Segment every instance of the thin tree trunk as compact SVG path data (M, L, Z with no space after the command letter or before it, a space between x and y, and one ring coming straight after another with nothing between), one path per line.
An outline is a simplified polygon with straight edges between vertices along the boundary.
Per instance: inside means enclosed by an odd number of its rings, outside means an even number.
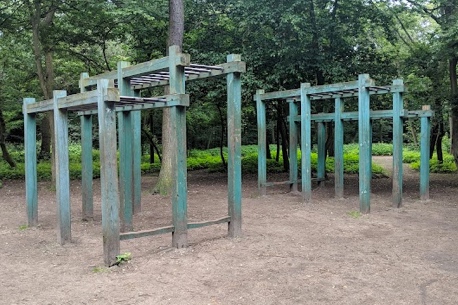
M452 57L449 61L449 69L451 89L451 125L450 129L451 137L451 152L454 157L455 163L458 167L458 93L457 78L457 74L456 69L458 61L458 57Z
M172 160L175 152L173 145L173 139L169 138L172 133L172 126L170 118L170 108L164 108L163 111L162 134L162 146L163 156L160 172L156 186L154 188L153 192L165 195L170 194L173 185L172 176L173 167L172 166ZM169 23L168 34L167 53L169 46L176 45L182 48L184 29L184 5L183 0L169 0Z
M224 157L223 150L224 143L225 127L225 123L224 118L221 107L217 104L216 106L218 110L220 118L221 127L220 140L220 156L223 164L223 168L226 172L227 166L226 161Z
M6 126L4 119L2 110L0 108L0 146L2 153L3 158L12 168L16 167L15 161L13 160L8 151L5 140Z

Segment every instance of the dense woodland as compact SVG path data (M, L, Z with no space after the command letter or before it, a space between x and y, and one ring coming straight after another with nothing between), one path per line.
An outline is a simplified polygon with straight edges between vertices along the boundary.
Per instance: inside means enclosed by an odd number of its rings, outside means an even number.
M403 78L409 91L405 96L405 108L415 110L428 103L435 112L431 136L432 149L438 149L437 156L441 158L441 141L450 141L453 154L458 161L458 94L456 73L458 58L458 0L406 0L396 1L364 0L184 0L185 21L183 51L190 54L193 63L216 64L225 62L227 54L238 53L247 64L247 72L243 76L243 144L254 144L257 140L255 104L252 97L256 89L277 90L298 88L302 81L317 85L355 80L358 74L368 73L381 85L391 84L394 78ZM34 97L38 100L51 99L53 90L66 90L71 94L79 92L78 83L80 73L87 72L93 75L116 68L117 61L124 60L134 64L164 56L166 51L169 16L169 2L165 0L146 1L140 0L1 0L0 5L0 144L4 159L8 161L8 146L23 144L22 98ZM191 95L191 104L187 113L187 144L189 149L218 147L225 144L226 85L224 79L189 83L186 88ZM288 114L287 104L279 102L272 104L268 111L269 122L268 141L272 144L287 142L286 118ZM155 146L160 153L162 110L152 110L142 114L144 152L149 153ZM40 158L49 158L51 150L50 123L46 116L42 116L39 129L40 145ZM390 121L376 121L374 125L374 142L391 142ZM405 122L405 141L416 145L418 122ZM372 109L386 109L391 107L391 96L373 98ZM346 127L345 142L357 141L357 125L349 123ZM79 119L73 115L70 129L71 141L79 141ZM314 103L314 112L333 111L333 104ZM348 100L346 110L356 109L357 101ZM332 125L327 129L331 139ZM156 93L144 92L145 97Z

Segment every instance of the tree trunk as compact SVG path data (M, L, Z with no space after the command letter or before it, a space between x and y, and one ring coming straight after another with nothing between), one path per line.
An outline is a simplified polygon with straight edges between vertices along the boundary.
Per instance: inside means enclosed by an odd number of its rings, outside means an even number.
M223 167L223 168L226 172L227 166L226 161L224 157L223 151L225 130L225 123L224 118L221 107L217 104L216 106L218 110L220 118L221 127L220 140L220 156L222 161Z
M451 125L450 129L451 135L451 152L454 157L455 163L458 167L458 97L457 78L457 74L456 69L458 61L458 57L454 56L449 61L449 73L451 89L451 102L450 100L451 108Z
M15 161L13 160L8 151L6 145L5 141L6 125L4 119L2 110L0 108L0 146L2 153L3 158L12 168L16 167Z
M163 151L161 168L157 183L152 192L166 195L171 193L173 183L172 178L172 162L174 151L173 142L170 138L172 131L170 116L170 110L164 107L163 111L162 134L162 153ZM184 5L183 0L169 0L169 23L168 34L167 53L169 46L176 45L181 49L183 40L184 28ZM168 95L168 92L164 93Z

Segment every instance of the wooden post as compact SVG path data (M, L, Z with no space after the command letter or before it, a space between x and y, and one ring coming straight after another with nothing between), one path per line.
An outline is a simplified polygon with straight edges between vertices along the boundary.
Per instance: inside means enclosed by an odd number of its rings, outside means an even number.
M290 169L289 176L291 183L291 192L298 192L298 162L297 158L298 136L298 128L297 123L295 119L298 115L298 105L294 99L288 99L287 101L289 105L289 161Z
M242 212L241 208L242 194L241 154L241 86L240 73L229 73L227 76L227 110L228 166L228 209L230 220L228 229L230 237L236 237L241 236L242 232L241 226L242 220ZM227 56L227 63L241 61L241 56L233 54Z
M397 90L393 94L393 156L392 201L393 207L397 207L399 208L402 204L403 182L403 156L403 121L402 117L403 105L402 93ZM403 86L403 81L399 79L393 81L393 88Z
M54 106L53 110L54 118L54 132L56 148L55 149L55 159L56 181L56 193L58 228L58 241L61 245L71 241L71 212L70 191L69 168L68 135L68 118L66 109L60 109L58 103L60 98L64 97L67 95L66 91L53 91L53 98Z
M322 186L324 185L326 160L326 127L324 122L319 122L317 123L318 127L318 156L317 173L318 183L321 187Z
M421 116L421 151L420 174L420 199L424 201L429 200L429 192L430 170L430 166L429 162L430 158L430 134L431 124L429 116ZM422 110L430 110L430 106L427 105L422 106Z
M307 94L307 90L311 85L307 83L302 83L300 88L301 94L301 170L302 198L304 202L309 202L311 199L311 194L312 190L311 185L311 158L310 160L311 152L311 101Z
M261 196L266 195L267 171L266 148L266 134L267 130L266 125L266 107L265 102L261 100L260 95L264 93L264 90L257 90L256 93L257 120L258 140L258 189Z
M82 216L83 220L87 221L93 219L93 188L92 184L93 180L93 167L92 144L92 115L81 115L80 119L81 121L81 132L82 154L81 158L82 162Z
M133 213L135 214L141 212L141 111L133 111L132 115L133 131L133 175ZM135 91L133 96L140 96L139 91Z
M335 198L343 198L344 192L344 159L343 155L344 135L344 130L343 126L342 113L344 109L344 104L340 97L336 97L335 100L335 132L334 147L335 181Z
M176 150L172 162L172 167L174 183L172 191L172 207L174 231L172 237L172 245L178 248L187 247L187 178L186 155L186 108L182 106L174 106L170 108L170 119L172 123L173 134L171 135L176 146ZM178 57L181 51L178 46L170 46L169 52L170 94L185 94L185 80L184 67L177 65L176 57Z
M26 196L27 224L29 227L38 226L38 199L37 176L37 162L36 139L36 113L28 114L27 111L27 105L35 103L35 98L24 98L23 101L24 128L25 154L25 174Z
M127 111L125 112L118 112L118 120L119 124L118 128L119 146L120 155L119 162L119 178L120 182L119 186L120 190L121 232L133 231L133 145L133 126L132 111ZM118 78L118 88L121 96L130 96L134 94L131 89L129 80L124 79L123 76L122 69L130 65L128 62L118 62L117 70Z
M116 116L115 103L111 101L104 101L104 95L107 91L109 80L97 80L98 100L98 110L100 149L100 164L102 215L102 224L104 257L104 261L107 266L113 266L116 262L116 257L120 251L120 232L119 209L120 202L118 191L118 186L116 136Z
M371 133L370 110L370 97L368 89L366 88L370 83L370 79L368 74L359 75L358 84L359 91L358 96L358 113L359 145L359 187L360 209L361 213L370 213L371 174Z
M83 115L80 117L81 125L81 135L82 155L81 157L82 167L82 219L86 221L93 219L93 167L92 144L92 115ZM80 79L80 92L85 92L86 88L82 84L82 80L89 77L89 73L82 73Z

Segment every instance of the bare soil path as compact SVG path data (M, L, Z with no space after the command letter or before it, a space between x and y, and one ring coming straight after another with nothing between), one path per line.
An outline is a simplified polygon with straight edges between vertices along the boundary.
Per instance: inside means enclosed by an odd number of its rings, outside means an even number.
M420 203L418 173L405 168L403 208L391 208L391 178L373 179L370 214L358 217L358 187L357 176L345 176L345 199L333 199L334 188L332 178L321 187L314 185L313 202L305 205L301 203L300 196L288 193L287 187L271 188L265 197L257 197L256 176L243 177L243 238L231 239L226 237L227 226L221 225L189 231L190 247L178 250L170 247L171 237L166 235L121 242L122 252L132 252L132 260L126 264L108 269L103 268L100 207L100 192L95 192L96 220L89 222L81 222L80 181L72 181L72 229L73 243L63 246L57 245L55 197L49 182L39 184L39 228L21 228L26 223L24 182L20 181L5 182L0 192L0 244L2 256L0 263L0 304L274 304L458 304L458 180L456 175L431 175L431 200ZM226 175L192 171L189 175L189 220L194 221L215 219L226 215ZM170 223L170 200L148 192L157 177L143 177L143 212L134 219L135 230L159 227ZM391 158L374 158L375 162L390 168ZM282 179L281 175L274 175L269 179ZM95 191L101 186L95 181Z

